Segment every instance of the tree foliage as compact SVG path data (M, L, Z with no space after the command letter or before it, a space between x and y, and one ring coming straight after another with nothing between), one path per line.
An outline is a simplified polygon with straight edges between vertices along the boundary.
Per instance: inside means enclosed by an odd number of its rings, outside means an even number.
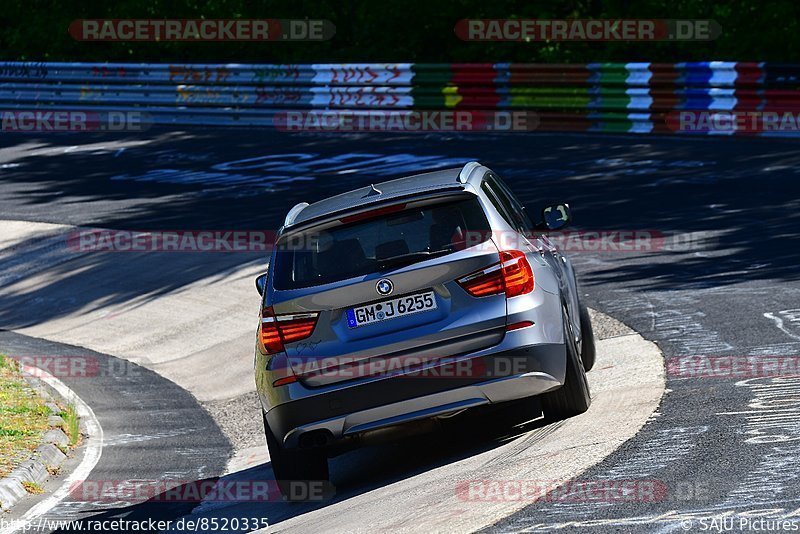
M724 60L796 62L800 56L800 3L796 0L761 2L750 0L709 1L697 0L611 0L555 0L532 2L465 0L450 2L427 0L285 0L262 2L255 0L121 0L106 3L77 0L4 0L0 12L0 54L4 60L48 61L151 61L288 63L301 62L551 62ZM328 42L80 42L72 39L66 31L71 21L84 18L295 18L328 19L336 25L337 35ZM647 19L714 19L721 25L722 35L712 42L530 42L463 42L454 35L455 21L465 18L623 18Z

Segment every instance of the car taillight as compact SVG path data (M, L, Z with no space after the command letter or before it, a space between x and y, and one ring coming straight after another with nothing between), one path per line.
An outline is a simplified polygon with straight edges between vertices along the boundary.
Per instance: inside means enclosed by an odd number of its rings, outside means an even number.
M532 269L523 252L518 250L511 250L509 251L501 251L500 256L505 287L506 297L508 298L529 293L533 291L535 286L535 281Z
M298 341L307 338L313 333L319 314L315 313L301 313L276 315L271 306L263 309L260 336L261 342L267 354L282 352L285 344Z
M499 294L505 292L506 297L509 298L529 293L534 290L535 282L533 271L523 252L518 250L500 251L500 262L484 269L461 278L457 281L467 292L476 297L480 297Z
M505 289L501 270L502 268L501 264L497 263L485 269L466 276L457 281L467 292L476 297L480 297L502 293Z

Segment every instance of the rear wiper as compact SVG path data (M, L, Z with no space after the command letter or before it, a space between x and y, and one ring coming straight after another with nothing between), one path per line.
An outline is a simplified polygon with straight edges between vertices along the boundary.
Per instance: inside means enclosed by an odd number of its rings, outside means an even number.
M385 269L388 267L394 267L405 264L411 264L418 261L422 261L443 255L451 253L451 250L445 249L433 252L425 251L413 252L378 260L377 265L379 269Z

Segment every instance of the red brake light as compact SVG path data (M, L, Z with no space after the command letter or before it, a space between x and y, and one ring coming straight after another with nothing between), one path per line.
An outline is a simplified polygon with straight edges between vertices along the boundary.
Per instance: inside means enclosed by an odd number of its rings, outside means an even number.
M268 355L284 351L284 344L301 340L310 336L313 332L319 316L318 312L275 315L271 306L263 309L260 336L261 342Z
M516 250L499 252L500 262L480 271L471 274L458 280L460 285L473 296L479 297L499 294L505 292L506 297L509 298L529 293L534 290L535 282L533 271L523 252Z
M523 252L518 250L512 250L508 251L501 251L500 256L505 287L506 297L508 298L529 293L534 290L535 282L533 271Z
M479 297L498 294L504 292L505 288L503 280L501 264L497 263L481 271L476 272L458 280L458 282L467 292L476 297Z

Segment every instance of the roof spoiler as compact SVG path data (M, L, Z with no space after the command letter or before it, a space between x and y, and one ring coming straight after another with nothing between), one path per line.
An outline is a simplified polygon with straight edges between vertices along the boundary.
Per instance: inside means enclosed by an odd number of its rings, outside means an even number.
M284 226L290 226L294 222L296 218L302 210L309 206L309 203L305 202L302 202L295 205L287 214L284 222Z
M475 161L467 163L462 169L459 174L457 178L458 183L466 184L472 172L483 165Z

